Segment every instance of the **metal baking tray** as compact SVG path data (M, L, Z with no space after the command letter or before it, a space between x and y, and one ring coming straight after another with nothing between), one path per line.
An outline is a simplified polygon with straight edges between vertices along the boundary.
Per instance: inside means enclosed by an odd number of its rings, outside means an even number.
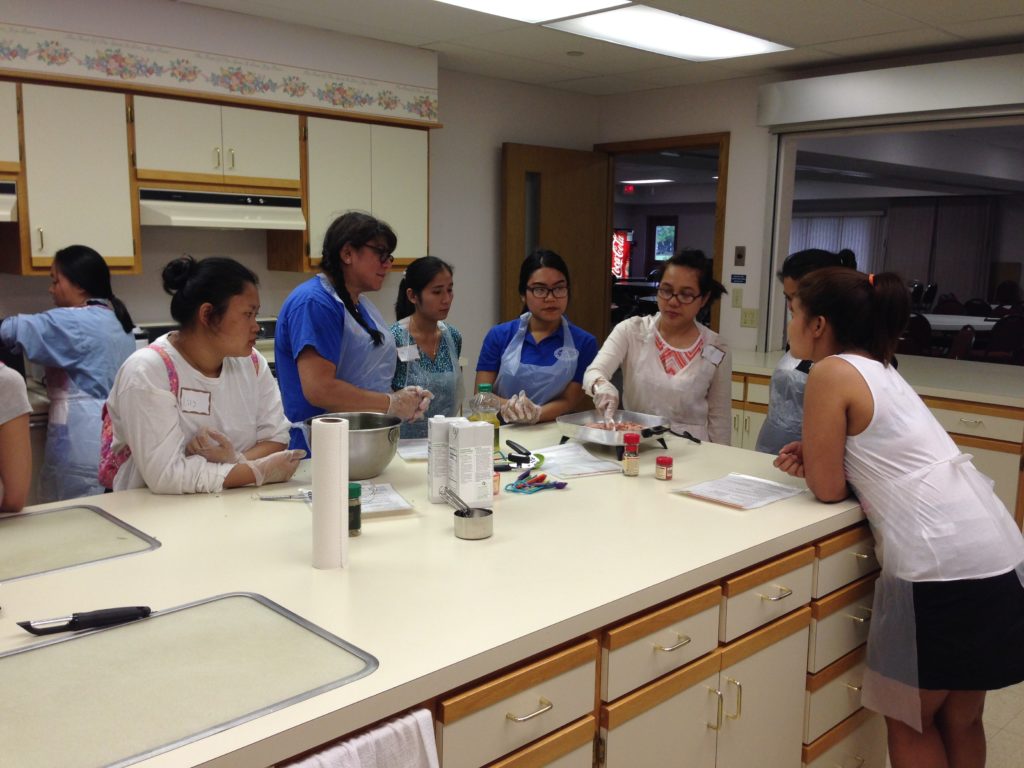
M556 423L565 438L573 438L582 442L594 443L609 446L620 447L624 445L624 432L588 427L591 423L604 421L604 414L596 410L591 410L556 417ZM660 416L624 410L616 410L613 417L616 424L624 421L638 423L644 428L669 426L668 422ZM659 440L660 435L652 435L648 437L641 437L641 442L653 442Z

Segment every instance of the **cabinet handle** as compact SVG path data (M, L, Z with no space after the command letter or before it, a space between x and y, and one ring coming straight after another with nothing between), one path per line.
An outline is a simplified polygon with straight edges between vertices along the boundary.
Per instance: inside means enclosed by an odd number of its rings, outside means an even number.
M763 600L774 602L779 601L793 594L793 590L783 586L773 585L775 589L779 590L779 595L771 596L759 593L758 596Z
M854 692L858 693L862 691L862 686L853 684L848 682L844 682L845 687Z
M688 644L692 641L691 637L683 635L675 632L678 642L670 646L664 646L657 644L654 645L655 650L663 652L672 652Z
M44 234L43 229L44 228L40 227L37 229L39 237L39 251L42 252L44 251Z
M733 417L733 430L738 432L740 428L739 415L735 414Z
M510 712L505 715L507 719L514 722L525 722L543 714L553 709L553 703L541 696L539 699L540 708L537 710L527 715L517 716Z
M980 419L967 419L962 417L958 419L961 423L970 425L975 426L979 426L983 424L983 421Z
M744 424L743 429L744 433L749 434L750 432L750 416L745 416L743 424Z
M847 618L848 618L860 624L868 623L871 619L872 609L861 606L857 606L862 610L869 614L865 617L856 616L851 614L845 614Z
M233 148L229 148L228 152L229 154L229 170L235 169L235 152Z
M872 555L870 554L858 552L853 552L852 555L856 558L862 560L867 560L872 559Z
M221 155L222 151L220 147L215 147L215 163L214 168L221 168Z
M737 691L736 698L736 707L734 713L727 713L726 716L730 719L739 719L742 713L742 686L737 680L730 678L726 678L727 683L735 686Z
M707 727L712 730L716 731L720 730L723 723L724 703L724 697L721 690L710 688L706 689L717 697L717 706L716 723L713 725L707 722Z

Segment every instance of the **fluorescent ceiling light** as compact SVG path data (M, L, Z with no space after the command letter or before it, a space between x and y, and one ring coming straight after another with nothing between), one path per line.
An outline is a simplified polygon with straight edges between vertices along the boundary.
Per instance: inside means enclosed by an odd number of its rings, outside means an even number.
M787 50L788 47L675 14L641 5L636 5L543 25L550 28L678 58L700 61L738 57Z
M530 23L538 23L625 5L625 0L436 0L477 11Z
M626 180L619 183L626 184L640 185L647 184L655 184L672 183L675 181L671 179L656 178L648 179Z

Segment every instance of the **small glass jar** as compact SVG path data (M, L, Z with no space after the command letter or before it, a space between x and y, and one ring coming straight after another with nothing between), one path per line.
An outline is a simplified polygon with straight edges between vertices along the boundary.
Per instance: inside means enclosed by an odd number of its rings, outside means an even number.
M362 487L360 483L356 482L350 482L348 488L348 536L353 537L361 535L361 497Z
M673 475L673 458L669 456L659 456L656 460L656 465L655 478L661 480L671 480Z
M623 437L624 446L622 460L622 469L624 475L634 477L639 475L639 451L640 435L637 433L625 433Z

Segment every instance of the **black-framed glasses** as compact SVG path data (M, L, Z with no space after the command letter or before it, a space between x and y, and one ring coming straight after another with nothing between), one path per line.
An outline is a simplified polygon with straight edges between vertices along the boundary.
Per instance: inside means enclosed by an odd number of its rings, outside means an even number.
M670 301L674 298L680 303L686 305L692 303L700 297L700 294L687 291L677 293L673 291L671 287L664 285L658 288L657 293L658 297L666 302Z
M568 295L568 290L567 286L563 285L552 287L540 284L527 286L527 290L534 298L543 299L549 296L552 296L559 299L564 298Z
M393 263L395 258L393 254L383 247L367 243L362 246L376 252L381 264Z

